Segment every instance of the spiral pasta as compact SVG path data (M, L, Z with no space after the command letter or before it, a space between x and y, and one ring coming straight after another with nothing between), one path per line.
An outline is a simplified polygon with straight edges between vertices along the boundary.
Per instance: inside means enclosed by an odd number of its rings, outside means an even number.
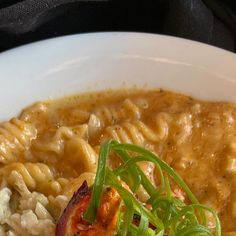
M160 140L161 140L165 141L167 138L169 134L170 130L170 125L173 119L168 113L164 112L158 112L154 117L154 128L155 132L158 134Z
M37 134L37 131L33 125L29 123L27 123L16 118L12 118L9 122L5 122L1 124L0 125L0 162L5 164L17 161L21 152L25 150L29 149L32 140L36 138Z
M43 139L35 140L32 144L31 150L33 155L33 156L39 160L44 161L49 159L56 155L57 156L62 156L64 153L64 149L65 143L69 140L74 137L82 137L86 138L87 137L88 129L88 125L86 124L82 124L84 125L80 125L72 127L63 127L63 126L57 129L56 132L46 137L41 138Z
M179 145L185 142L190 137L192 130L192 115L188 113L182 113L178 115L175 120L175 125L176 139L177 141L175 142Z
M117 123L122 120L129 119L140 119L141 115L141 110L134 102L129 99L125 99L121 104L121 105L117 107L111 106L112 107L107 106L103 106L95 110L94 114L98 117L99 117L100 121L103 125L103 126L116 124Z
M25 163L15 162L17 163L13 163L6 166L0 170L0 174L4 176L7 180L9 185L14 185L14 178L13 180L11 174L13 171L16 175L21 176L27 188L31 191L36 190L42 192L46 194L59 194L67 183L69 181L64 178L61 178L55 179L54 173L52 171L48 166L42 163Z
M116 140L121 143L132 143L138 145L144 146L148 141L151 142L155 142L159 140L159 136L149 127L141 121L134 121L132 122L125 122L119 125L117 125L111 126L106 128L105 133L103 137L103 140L111 139L111 138Z
M70 165L74 167L75 170L78 170L79 175L80 174L84 172L91 172L95 173L97 164L98 155L88 142L87 142L83 139L79 137L75 137L71 139L65 144L65 154L64 161Z

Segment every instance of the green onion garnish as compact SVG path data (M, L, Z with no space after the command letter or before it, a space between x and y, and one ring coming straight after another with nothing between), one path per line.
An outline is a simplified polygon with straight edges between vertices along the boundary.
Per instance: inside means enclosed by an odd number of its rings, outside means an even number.
M130 144L121 144L115 141L109 141L101 146L98 163L97 172L94 184L92 188L92 194L88 209L84 215L84 219L91 223L95 222L97 211L99 207L103 191L106 187L113 187L118 193L122 200L116 228L116 235L124 236L128 235L135 236L162 236L166 235L171 236L221 236L221 227L219 219L214 210L198 203L197 199L183 180L171 167L156 155L141 147ZM153 162L160 174L160 187L153 186L153 184L142 171L137 164L144 161ZM171 189L170 180L175 182L186 194L190 202L188 205L175 197ZM112 170L107 164L107 160L111 151L120 158L121 164L118 168ZM141 185L150 197L145 204L138 200L136 192ZM215 227L214 232L207 227L205 212L210 212L213 216L215 220ZM130 191L122 186L122 181L128 184ZM138 224L133 221L135 217L139 219ZM149 207L145 206L149 203Z

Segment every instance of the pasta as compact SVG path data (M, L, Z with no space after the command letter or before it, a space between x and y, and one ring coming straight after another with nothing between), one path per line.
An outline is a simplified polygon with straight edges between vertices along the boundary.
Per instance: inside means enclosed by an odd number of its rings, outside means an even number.
M85 179L91 187L95 177L100 146L105 141L113 139L121 143L132 143L146 148L158 155L179 173L187 183L193 192L201 202L215 209L220 216L222 222L223 236L235 235L236 229L236 194L235 190L236 182L236 105L223 102L204 102L183 95L161 90L155 91L130 91L123 90L79 95L54 101L39 102L23 110L20 116L0 124L0 235L13 236L50 236L54 234L57 221L76 190L80 187ZM153 164L143 161L138 165L158 188L158 170ZM143 188L139 188L137 194L139 199L146 201L149 196ZM120 166L119 159L114 154L111 158L110 166ZM180 199L184 197L177 188L175 193Z
M16 161L19 157L21 152L28 149L30 146L32 140L36 138L37 134L37 132L33 125L29 123L24 122L16 118L12 118L9 122L5 122L0 125L0 162L5 164Z
M145 143L150 142L156 142L160 139L159 138L158 134L142 122L140 121L135 121L131 122L125 122L120 125L116 125L108 127L106 129L104 137L104 140L113 139L114 139L121 143L131 143L142 146L145 146Z
M63 190L63 194L71 198L76 191L82 184L85 180L87 181L89 186L91 186L93 184L95 176L95 173L89 172L84 172L84 173L80 175L80 176L69 181L68 183Z
M34 140L36 141L32 143L32 152L34 156L41 160L44 160L48 158L52 158L53 154L57 156L62 156L64 152L64 149L65 143L73 137L77 136L80 137L86 137L87 135L88 130L88 126L89 125L85 124L84 125L80 125L75 127L61 127L56 130L55 134L49 135L46 137L41 138L43 139Z
M36 190L45 193L55 194L59 194L62 190L65 185L67 184L68 180L64 178L61 178L55 179L54 174L50 168L46 165L42 163L24 163L17 162L19 163L13 163L2 168L0 173L6 180L10 185L14 185L15 181L13 180L12 182L12 177L11 175L12 171L16 175L21 176L27 188L31 191Z
M133 102L129 99L125 99L121 104L120 106L116 107L110 106L112 107L104 106L103 106L95 110L94 114L98 117L99 117L100 121L103 125L103 126L110 125L114 124L122 120L130 118L131 119L140 119L141 115L141 109Z
M70 164L74 166L74 169L78 170L78 172L80 171L81 173L90 171L95 173L96 169L97 161L98 156L94 149L84 140L81 138L76 137L72 139L66 143L65 149L65 162ZM68 156L71 158L66 158Z

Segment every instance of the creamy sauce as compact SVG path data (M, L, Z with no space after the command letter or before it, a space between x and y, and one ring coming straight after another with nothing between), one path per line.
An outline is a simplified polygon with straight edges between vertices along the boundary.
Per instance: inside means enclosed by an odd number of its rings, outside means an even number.
M75 190L82 181L73 180L84 172L94 172L93 166L89 163L96 159L100 144L106 140L113 138L121 142L128 142L137 144L149 149L157 154L177 171L187 183L200 202L214 208L219 214L224 232L231 232L236 231L236 110L235 104L220 102L209 102L197 100L187 96L161 90L151 91L135 91L124 90L120 91L110 91L86 94L36 104L24 110L20 116L21 120L34 124L37 130L37 139L33 140L30 149L23 156L21 161L43 162L52 168L56 177L68 179ZM150 178L155 178L155 168L144 163L142 167ZM74 136L75 134L90 145L84 149L79 149L78 145L84 142ZM46 195L53 194L46 187L40 188ZM62 192L69 195L74 193L66 187ZM91 158L86 162L80 160L81 158ZM67 131L61 128L67 126Z

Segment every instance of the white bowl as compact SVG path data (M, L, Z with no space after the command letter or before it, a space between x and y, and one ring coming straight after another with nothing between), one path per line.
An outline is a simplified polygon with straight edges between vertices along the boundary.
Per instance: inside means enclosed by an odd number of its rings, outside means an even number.
M131 87L135 85L142 88L163 88L188 94L201 99L236 101L236 56L232 53L213 47L188 40L158 35L135 33L93 33L61 37L31 44L5 52L0 55L0 73L1 77L0 96L0 119L3 120L15 115L24 107L36 101L92 90L100 90L110 88Z

